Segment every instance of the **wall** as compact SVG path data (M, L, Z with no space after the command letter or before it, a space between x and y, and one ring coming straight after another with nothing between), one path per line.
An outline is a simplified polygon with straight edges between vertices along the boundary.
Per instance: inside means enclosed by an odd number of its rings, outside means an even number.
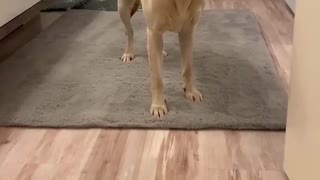
M25 11L41 0L0 0L0 27L4 25L11 20Z
M320 158L320 84L320 49L319 45L320 39L320 20L315 20L320 17L320 0L301 0L297 2L295 18L294 46L293 53L293 57L291 66L291 75L289 95L288 116L285 151L285 160L284 164L285 170L290 179L291 180L320 180L320 164L319 166Z
M295 12L296 2L296 0L286 0L287 3L293 12Z

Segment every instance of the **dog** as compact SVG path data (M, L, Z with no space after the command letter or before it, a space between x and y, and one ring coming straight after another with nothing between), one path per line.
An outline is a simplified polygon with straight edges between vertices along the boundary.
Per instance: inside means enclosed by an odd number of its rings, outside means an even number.
M151 86L152 101L150 111L151 115L159 118L163 117L168 113L168 109L164 94L164 87L162 77L163 53L163 34L166 32L174 32L178 34L180 49L182 56L182 75L184 82L184 86L183 88L186 98L194 102L198 102L203 101L203 95L197 88L193 81L193 74L192 67L193 55L192 51L193 47L193 37L200 16L204 6L204 0L118 0L118 12L126 30L127 38L127 45L124 53L121 59L124 62L129 62L134 59L133 44L133 40L134 32L130 20L141 4L147 28L147 42L148 58Z

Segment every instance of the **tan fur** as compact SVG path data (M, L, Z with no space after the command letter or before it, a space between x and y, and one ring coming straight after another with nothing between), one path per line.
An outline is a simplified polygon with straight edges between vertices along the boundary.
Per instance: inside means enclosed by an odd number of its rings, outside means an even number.
M141 0L144 15L147 25L147 34L148 42L147 46L148 50L148 58L150 73L152 100L150 113L155 116L161 117L168 113L168 110L164 95L162 76L163 48L163 34L168 31L174 32L178 33L182 58L182 74L185 86L184 89L186 98L192 101L203 101L203 96L197 89L193 82L192 63L193 57L192 53L193 47L193 35L202 9L204 5L204 0ZM131 14L136 11L135 8L138 0L118 0L118 8L121 19L124 24L125 25L128 37L128 44L122 59L125 62L130 62L133 58L133 32L130 20Z
M131 11L130 16L132 17L135 13L139 7L141 3L140 4L140 0L135 0L135 1L132 8L131 7Z

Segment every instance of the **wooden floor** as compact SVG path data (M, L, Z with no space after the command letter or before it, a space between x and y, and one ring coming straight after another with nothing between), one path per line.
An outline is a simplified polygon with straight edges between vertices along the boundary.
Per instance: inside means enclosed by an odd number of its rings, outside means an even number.
M13 180L19 179L46 180L54 179L59 180L74 180L78 179L87 180L149 180L156 179L179 180L288 180L282 169L284 146L284 132L242 131L178 131L156 130L104 130L100 129L80 130L71 130L8 128L0 128L0 179ZM266 40L280 74L286 86L290 75L289 70L292 41L293 16L282 0L207 0L206 8L229 9L249 9L255 13L263 31Z

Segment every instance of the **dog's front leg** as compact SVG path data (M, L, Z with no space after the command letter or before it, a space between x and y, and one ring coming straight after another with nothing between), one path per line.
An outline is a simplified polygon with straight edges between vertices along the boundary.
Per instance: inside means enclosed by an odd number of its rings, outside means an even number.
M150 72L151 84L152 102L150 112L153 116L162 117L168 112L168 111L164 97L163 83L162 78L163 53L163 33L153 31L149 29L147 31L148 42L147 47L148 45L148 52L149 70Z
M182 65L183 69L182 70L182 74L184 81L185 85L184 89L186 98L192 101L201 101L203 100L203 96L197 89L193 82L193 75L192 68L193 54L192 49L193 51L193 35L195 27L195 24L189 23L191 24L185 24L181 31L180 33L179 31L179 39L182 56Z
M128 62L132 61L134 57L133 40L134 32L131 23L130 18L131 20L131 14L130 14L132 10L131 8L134 6L134 0L118 0L118 10L121 20L123 23L126 31L127 39L127 43L124 54L122 55L121 60L124 62Z

